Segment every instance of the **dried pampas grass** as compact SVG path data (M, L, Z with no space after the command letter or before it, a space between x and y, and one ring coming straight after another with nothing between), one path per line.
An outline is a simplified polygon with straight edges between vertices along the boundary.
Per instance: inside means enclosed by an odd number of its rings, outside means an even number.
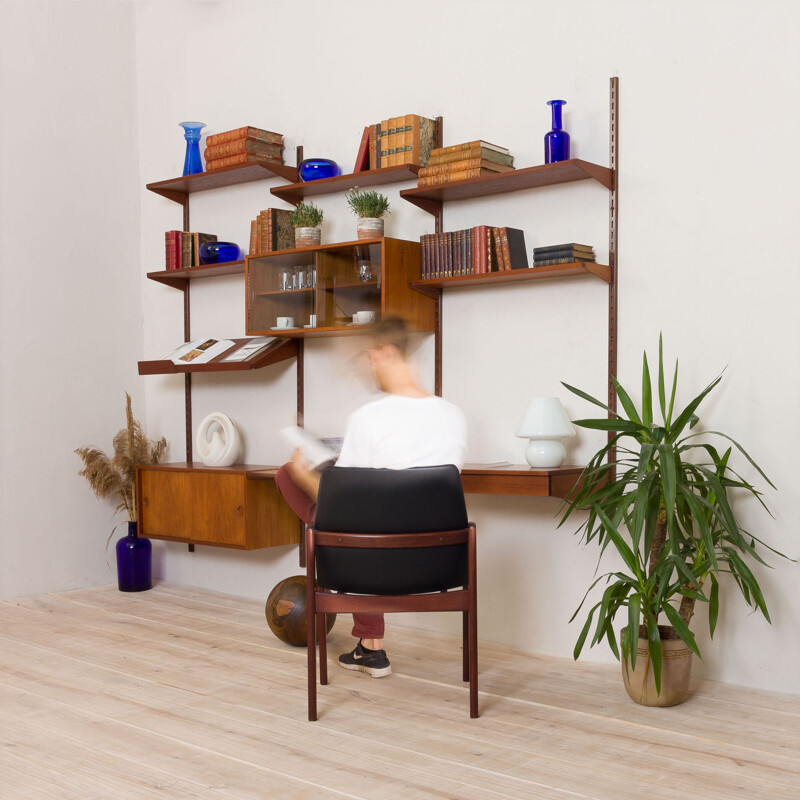
M84 447L74 450L83 459L84 467L78 474L86 478L95 494L100 499L115 495L121 500L115 509L115 513L124 509L130 521L137 521L135 490L135 466L140 465L158 464L168 445L164 437L155 442L148 440L140 423L134 419L131 407L131 397L126 393L126 427L122 429L112 439L113 457L94 447Z

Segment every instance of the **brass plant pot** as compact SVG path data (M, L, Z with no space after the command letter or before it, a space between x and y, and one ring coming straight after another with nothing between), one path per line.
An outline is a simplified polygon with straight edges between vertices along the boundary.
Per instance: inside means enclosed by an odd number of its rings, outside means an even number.
M671 626L658 625L661 636L662 666L661 679L661 693L657 694L648 645L648 639L638 638L636 669L631 669L629 659L622 662L622 672L625 688L630 698L640 704L653 707L666 707L680 704L686 699L690 679L693 653L677 635ZM622 628L620 640L626 629Z

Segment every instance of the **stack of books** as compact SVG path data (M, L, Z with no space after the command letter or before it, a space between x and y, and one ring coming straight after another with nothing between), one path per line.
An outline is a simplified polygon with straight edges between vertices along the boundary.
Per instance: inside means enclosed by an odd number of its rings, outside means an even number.
M572 243L534 248L533 254L534 267L555 265L578 262L595 262L595 255L592 246Z
M256 219L251 221L250 232L249 255L258 255L279 250L294 248L294 228L291 222L291 211L272 208L261 211Z
M482 225L458 231L429 234L420 237L421 251L421 278L434 279L486 274L493 272L529 268L523 230Z
M411 114L384 120L380 123L369 126L369 168L373 169L410 164L426 166L437 141L437 125L435 120Z
M165 262L167 270L181 269L200 265L199 255L200 247L204 243L217 241L217 235L184 231L171 230L165 233L165 243L166 257Z
M283 135L250 126L240 128L208 136L204 153L207 172L240 164L254 162L276 163L283 164Z
M434 149L426 166L419 171L418 187L435 185L513 170L513 158L508 149L480 140Z

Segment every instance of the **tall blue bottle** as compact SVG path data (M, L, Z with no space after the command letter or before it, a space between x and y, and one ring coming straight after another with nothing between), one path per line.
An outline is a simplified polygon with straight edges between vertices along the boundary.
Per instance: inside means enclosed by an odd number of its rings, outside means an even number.
M186 121L178 124L184 129L184 137L186 141L186 150L183 171L183 176L191 175L203 172L203 168L199 145L202 134L201 133L202 128L206 127L206 123Z
M128 521L128 535L117 542L116 547L118 582L119 591L132 592L146 591L152 588L152 546L149 539L138 537L138 522Z
M554 163L570 159L570 135L562 129L562 107L567 102L562 100L552 100L548 102L552 110L552 129L544 136L545 158L545 164Z

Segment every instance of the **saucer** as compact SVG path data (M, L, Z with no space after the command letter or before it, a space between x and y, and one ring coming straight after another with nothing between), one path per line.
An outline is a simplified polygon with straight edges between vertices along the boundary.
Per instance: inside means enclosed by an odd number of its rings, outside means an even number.
M270 330L275 331L290 331L299 330L299 326L285 327L275 326L270 328Z
M305 329L310 329L318 327L315 325L305 324L307 325L303 325L304 330Z

